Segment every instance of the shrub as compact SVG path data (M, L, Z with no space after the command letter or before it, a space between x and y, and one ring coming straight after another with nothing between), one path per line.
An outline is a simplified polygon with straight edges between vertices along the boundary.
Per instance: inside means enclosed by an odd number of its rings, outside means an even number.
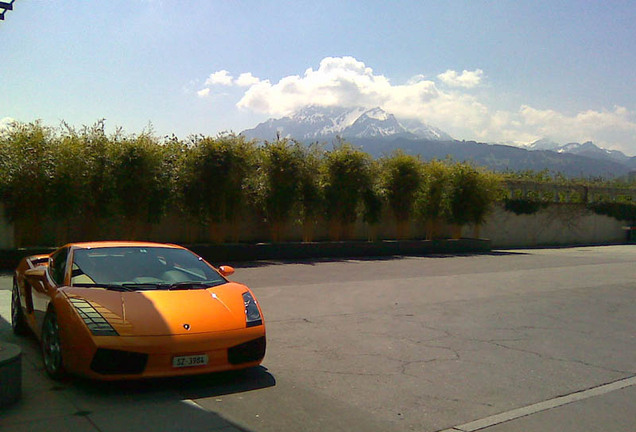
M412 217L417 193L421 189L423 181L423 168L422 163L417 157L405 154L401 151L397 151L388 158L381 159L381 189L386 200L398 225L398 238L403 238L407 236L407 229L404 225L408 223Z
M115 211L118 215L122 216L128 225L127 234L129 238L134 239L139 235L137 231L141 223L152 222L158 222L164 214L170 186L164 178L163 154L156 138L149 134L141 134L142 135L128 137L116 143L111 150L112 169L111 173L115 203Z
M201 224L212 224L229 223L232 227L232 233L235 240L238 236L238 223L247 206L247 200L250 177L254 168L254 143L241 136L226 134L215 138L205 137L194 137L184 159L179 178L181 184L180 191L183 209L194 220Z
M632 202L614 202L603 201L599 202L595 202L588 205L588 208L596 214L605 215L613 218L619 221L629 222L633 224L636 223L636 204Z
M547 207L549 203L528 198L505 198L503 202L504 202L504 209L509 212L515 213L517 215L528 215L537 213L540 210Z
M52 129L42 126L40 122L25 124L16 122L12 124L8 132L4 133L0 139L0 192L5 208L6 217L16 225L16 242L18 247L27 244L33 244L39 240L39 235L43 218L49 209L49 180L52 176L54 164L52 148L55 137Z
M268 222L272 231L272 241L279 241L282 227L288 223L298 209L301 199L303 181L304 155L302 144L284 139L266 143L259 151L259 159L258 176L256 190L256 199Z
M353 148L349 143L340 143L335 149L325 154L323 166L322 185L325 202L325 217L330 223L332 240L339 240L342 236L347 237L349 233L347 232L351 224L356 221L364 193L369 189L371 184L370 171L371 158L368 154Z
M430 239L439 235L439 226L441 222L447 218L451 211L450 206L450 177L451 173L448 164L437 160L424 164L422 185L415 199L415 210L417 217L426 223L427 238Z
M80 212L83 218L83 232L86 237L92 239L101 238L103 234L101 226L104 220L112 216L115 211L115 193L113 187L114 183L112 177L112 149L120 139L120 132L110 137L106 135L104 121L100 121L89 127L83 127L80 133L68 128L68 133L73 139L77 139L77 148L81 149L79 154L83 161L82 177L83 183L81 195Z
M65 128L59 138L54 140L52 148L53 170L48 183L50 190L48 200L50 207L50 215L57 226L55 244L64 244L70 241L71 229L78 218L83 212L85 203L90 201L94 198L90 196L88 179L91 174L89 165L88 150L84 136L65 124Z
M474 224L480 224L484 222L485 217L500 194L500 182L498 177L493 174L487 174L479 171L474 167L467 163L456 163L451 170L450 177L451 187L449 199L450 211L447 218L448 222L459 225Z
M314 227L324 208L324 197L320 185L320 178L319 174L323 163L323 154L318 144L314 144L302 148L304 153L302 164L300 184L300 219L303 229L303 241L308 242L313 241L313 237Z

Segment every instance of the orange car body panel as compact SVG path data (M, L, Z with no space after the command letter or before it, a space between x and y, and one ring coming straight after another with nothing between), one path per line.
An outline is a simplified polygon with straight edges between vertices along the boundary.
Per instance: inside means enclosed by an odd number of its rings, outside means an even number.
M204 289L178 290L144 290L128 292L115 291L102 288L70 286L72 266L68 266L64 285L56 286L49 274L40 281L27 280L24 274L27 269L48 265L45 261L50 255L39 255L22 259L15 274L20 294L20 301L27 323L37 337L41 337L42 316L49 307L54 308L59 323L64 367L68 372L102 380L130 379L185 375L247 368L259 365L263 357L239 363L231 362L228 357L229 349L253 341L265 338L265 324L247 327L242 293L251 292L245 285L233 282ZM98 373L90 366L98 349L124 351L148 356L142 373ZM111 325L118 335L95 336L88 328L72 303L72 298L86 302ZM68 264L72 262L73 251L79 248L124 247L167 247L184 249L179 246L140 242L90 242L69 244ZM187 367L173 367L173 357L207 355L207 364Z

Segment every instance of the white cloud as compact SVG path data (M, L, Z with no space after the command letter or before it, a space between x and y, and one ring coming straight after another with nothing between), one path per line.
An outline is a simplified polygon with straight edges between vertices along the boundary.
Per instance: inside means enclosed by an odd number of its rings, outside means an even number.
M204 97L209 95L211 87L220 85L241 88L241 95L235 106L243 110L275 117L287 115L309 104L326 106L365 107L379 106L400 118L415 118L437 127L460 139L494 142L509 142L526 143L548 136L558 142L566 142L591 140L599 145L622 150L629 154L636 154L636 114L623 107L616 107L610 111L585 110L571 115L548 109L542 110L523 104L517 111L507 111L488 106L469 90L481 84L485 73L480 69L458 72L449 69L430 80L423 75L416 75L403 84L394 84L384 75L375 73L373 69L353 57L327 57L322 60L317 69L309 68L301 75L288 75L276 82L255 77L250 72L242 73L235 80L226 69L211 74L197 95Z
M211 74L205 82L205 86L221 85L228 86L232 85L232 77L227 70L222 70Z
M240 86L241 87L248 87L256 84L260 82L260 78L254 77L251 73L247 72L249 73L244 73L240 74L238 78L235 81L236 85Z
M483 71L480 69L475 69L477 70L471 71L465 70L460 74L453 70L449 70L437 76L444 84L450 87L454 87L471 88L478 86L481 82L483 75Z
M635 153L634 143L636 143L636 113L631 112L624 107L617 106L611 111L605 110L601 111L587 110L569 116L554 110L541 110L526 106L522 106L519 111L519 115L522 126L532 130L540 137L549 136L558 142L582 142L590 140L601 146L619 149L631 154Z
M205 97L209 96L211 89L209 88L205 88L198 91L197 92L197 96L201 98L205 98Z

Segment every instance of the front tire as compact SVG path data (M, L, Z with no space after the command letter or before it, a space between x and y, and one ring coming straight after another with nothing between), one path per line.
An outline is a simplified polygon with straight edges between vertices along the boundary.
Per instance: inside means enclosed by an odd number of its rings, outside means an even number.
M43 361L46 372L52 378L58 380L62 378L66 375L63 365L62 356L62 350L58 322L55 312L51 309L47 313L44 320L42 331L41 345Z
M21 305L19 295L19 291L16 279L14 279L13 283L11 303L12 331L17 335L24 335L28 333L28 327L26 323L25 317Z

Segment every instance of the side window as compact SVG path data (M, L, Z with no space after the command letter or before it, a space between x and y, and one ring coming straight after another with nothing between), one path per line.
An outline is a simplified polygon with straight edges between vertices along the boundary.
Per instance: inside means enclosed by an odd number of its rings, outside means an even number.
M62 285L64 282L64 278L66 269L66 265L68 254L68 248L64 248L52 256L50 264L49 263L51 276L57 285Z

